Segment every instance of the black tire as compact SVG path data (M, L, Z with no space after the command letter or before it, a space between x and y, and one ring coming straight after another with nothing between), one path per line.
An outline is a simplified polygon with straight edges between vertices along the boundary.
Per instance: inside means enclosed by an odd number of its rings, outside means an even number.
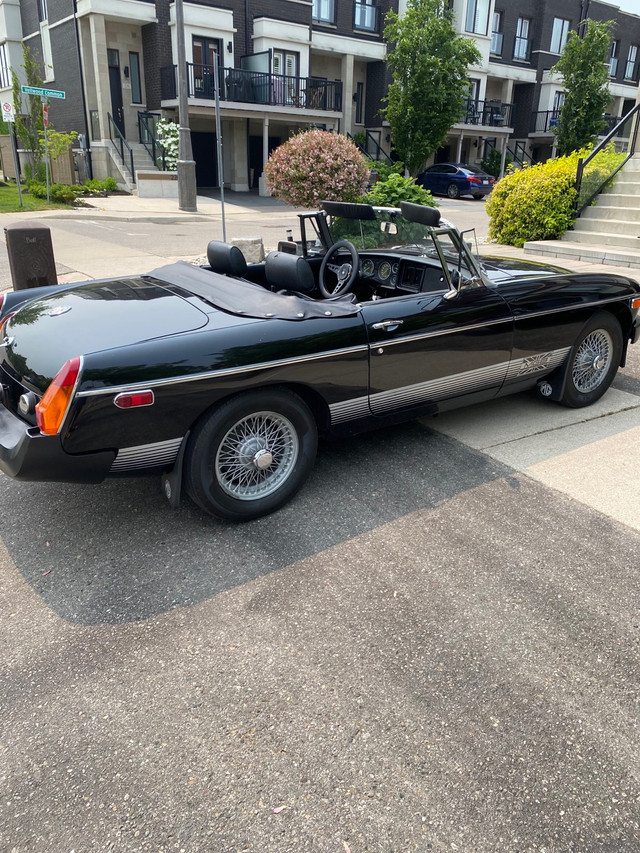
M599 312L592 317L583 328L569 354L564 390L560 401L563 405L574 408L590 405L600 398L610 386L620 365L623 342L621 327L616 318L605 312Z
M485 197L483 193L475 193L471 195L475 200L479 200Z
M246 521L266 515L278 509L291 499L304 483L314 464L317 446L317 428L313 415L299 396L283 388L251 392L231 399L214 410L196 426L190 438L185 459L185 483L187 492L194 502L209 514L232 521Z
M451 199L460 199L460 192L459 188L456 184L452 183L447 186L447 196Z

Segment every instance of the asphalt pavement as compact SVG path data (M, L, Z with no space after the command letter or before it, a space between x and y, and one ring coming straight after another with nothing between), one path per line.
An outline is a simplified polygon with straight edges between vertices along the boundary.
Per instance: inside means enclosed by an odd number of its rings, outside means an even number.
M636 565L640 537L640 358L632 347L628 363L604 398L589 409L568 410L526 394L322 446L311 479L298 498L277 514L240 527L212 520L186 501L176 512L169 508L155 479L110 480L99 486L17 483L0 475L0 850L15 853L90 851L316 853L640 853L640 769L638 731L640 668L640 582ZM207 236L221 238L220 200L198 198L198 216L177 213L166 200L145 213L141 200L115 196L97 209L49 217L59 274L68 280L150 270L160 262L201 254ZM228 237L262 235L268 249L296 222L296 212L273 199L227 198ZM445 217L486 237L484 203L444 201ZM0 282L10 287L0 253Z

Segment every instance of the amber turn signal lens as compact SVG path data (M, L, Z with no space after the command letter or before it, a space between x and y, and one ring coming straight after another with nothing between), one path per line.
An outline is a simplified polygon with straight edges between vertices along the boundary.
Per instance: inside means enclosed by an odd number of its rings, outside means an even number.
M640 308L640 298L635 298L634 300L633 298L631 305L633 309Z
M39 429L44 435L55 435L59 432L68 410L76 385L82 361L79 357L74 357L65 363L51 383L40 401L36 406L36 418Z

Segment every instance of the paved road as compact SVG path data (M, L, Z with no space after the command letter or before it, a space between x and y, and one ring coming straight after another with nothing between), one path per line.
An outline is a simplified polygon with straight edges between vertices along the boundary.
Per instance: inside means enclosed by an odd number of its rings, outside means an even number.
M636 853L640 852L638 714L640 667L638 551L640 364L635 352L613 389L597 406L574 413L527 395L322 446L312 478L297 500L275 515L240 527L211 520L189 503L170 511L155 479L111 481L97 487L16 483L0 476L0 662L0 850L13 853L114 851L389 853L457 850L466 853ZM157 252L148 231L126 245L132 250Z

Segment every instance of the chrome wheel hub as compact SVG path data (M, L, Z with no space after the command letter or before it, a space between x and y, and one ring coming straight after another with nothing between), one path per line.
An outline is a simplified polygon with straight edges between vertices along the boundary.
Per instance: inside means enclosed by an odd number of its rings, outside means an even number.
M217 480L221 487L228 495L241 500L256 500L272 493L283 485L294 469L298 457L299 447L297 434L294 427L288 419L279 413L265 411L254 413L237 422L222 439L215 458L215 471Z
M605 329L597 329L590 333L581 343L576 354L572 370L572 377L575 388L582 393L587 393L597 389L606 376L612 360L613 348L612 339Z

